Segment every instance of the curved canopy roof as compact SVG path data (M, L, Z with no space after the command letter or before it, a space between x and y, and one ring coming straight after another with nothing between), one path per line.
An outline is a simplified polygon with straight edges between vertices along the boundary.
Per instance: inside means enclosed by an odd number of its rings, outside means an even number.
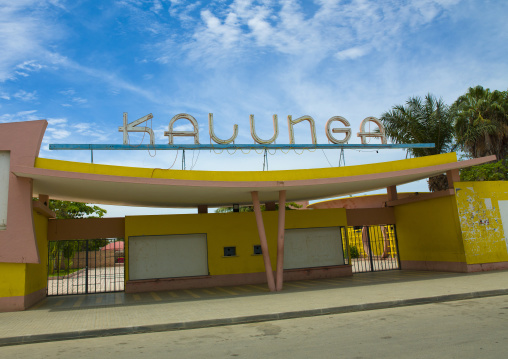
M33 195L44 194L56 199L106 204L154 207L195 207L199 205L217 206L252 203L251 191L259 191L260 202L278 201L278 192L285 189L287 201L322 199L363 192L411 182L430 177L450 170L463 168L495 160L495 156L458 162L455 153L445 154L388 162L346 167L276 171L199 171L155 169L91 164L37 158L34 167L17 165L10 168L17 177L33 178Z

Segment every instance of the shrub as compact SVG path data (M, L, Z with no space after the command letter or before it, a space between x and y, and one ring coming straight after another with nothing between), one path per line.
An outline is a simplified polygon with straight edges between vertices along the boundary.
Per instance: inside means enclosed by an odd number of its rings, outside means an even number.
M352 259L357 258L361 257L360 256L358 249L356 246L350 246L349 248L351 257Z

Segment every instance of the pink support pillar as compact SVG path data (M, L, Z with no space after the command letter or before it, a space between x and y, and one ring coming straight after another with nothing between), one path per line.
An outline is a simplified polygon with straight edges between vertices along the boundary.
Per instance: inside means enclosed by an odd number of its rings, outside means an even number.
M283 285L283 272L284 250L284 245L285 223L285 215L286 193L285 189L284 190L279 191L279 201L278 224L278 230L277 253L277 259L276 282L276 290L281 292Z
M398 199L398 195L396 186L394 185L387 187L388 202L389 201L394 201Z
M35 235L33 220L32 179L28 178L17 177L12 171L13 167L20 166L32 168L38 155L45 130L47 126L47 121L43 120L0 124L0 151L9 153L9 174L7 210L7 227L0 231L0 262L9 263L41 263L40 255L48 255L44 253L40 253Z
M454 189L454 183L460 181L460 173L458 169L454 169L456 170L450 170L446 172L448 184L449 189Z
M264 262L267 279L268 285L270 291L276 291L274 278L269 253L266 237L262 215L260 205L258 193L256 190L251 193L252 196L253 204L256 220Z

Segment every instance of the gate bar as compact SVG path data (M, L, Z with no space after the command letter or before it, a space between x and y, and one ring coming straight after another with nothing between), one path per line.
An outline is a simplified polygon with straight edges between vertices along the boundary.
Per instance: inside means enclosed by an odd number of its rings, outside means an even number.
M89 288L88 290L89 279L89 275L88 277L89 272L89 268L88 264L89 258L89 253L88 240L85 241L86 245L85 248L86 252L85 259L86 263L85 264L85 274L86 272L85 281L85 294L88 294ZM79 261L79 257L78 255L78 259Z

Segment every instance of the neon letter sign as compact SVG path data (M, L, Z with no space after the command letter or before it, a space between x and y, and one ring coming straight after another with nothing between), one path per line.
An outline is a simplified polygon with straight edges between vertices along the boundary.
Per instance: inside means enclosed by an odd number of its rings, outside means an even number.
M133 123L128 123L128 114L124 112L123 117L123 126L118 128L118 132L123 132L123 142L125 145L129 144L128 132L144 132L149 133L150 137L150 144L153 145L154 143L154 134L151 128L147 127L136 127L136 126L153 118L152 114L147 115L132 122Z
M199 144L199 129L198 124L195 118L188 114L182 113L173 117L170 121L168 127L169 130L164 132L164 136L168 136L169 140L169 144L173 144L173 136L185 136L194 137L194 144ZM194 129L193 131L174 131L173 128L174 123L180 119L185 119L189 121L192 125Z
M312 144L317 144L315 125L314 119L310 116L303 116L293 121L291 115L288 115L288 124L289 136L290 144L295 144L294 133L294 131L293 126L303 121L308 121L310 125L311 134L311 138Z
M188 114L182 113L173 117L170 121L168 127L168 131L164 131L164 136L168 136L169 145L174 143L174 136L188 136L194 138L194 144L199 144L199 127L195 118ZM343 144L348 142L351 137L352 132L348 120L341 116L333 116L326 122L325 132L328 139L331 143L338 144ZM361 122L360 131L356 135L361 138L361 144L367 144L368 137L381 139L382 144L387 144L385 130L381 122L376 117L367 117ZM128 132L145 132L150 134L150 144L154 145L154 134L151 128L147 127L136 127L136 126L153 118L152 113L128 124L127 113L124 113L123 118L124 126L119 127L119 132L123 132L123 138L124 144L128 144ZM310 126L312 144L317 144L317 140L314 119L310 116L304 116L292 121L292 116L288 114L289 144L295 144L294 133L294 125L304 121L308 121ZM254 115L249 116L251 135L254 141L259 144L270 144L275 142L279 134L278 123L278 118L276 114L273 115L273 120L274 134L270 139L266 140L261 139L256 133ZM214 131L213 114L209 113L208 120L210 137L215 143L222 144L230 144L238 137L238 125L234 123L233 134L228 140L223 140L217 137ZM193 131L175 131L173 128L175 122L180 119L184 119L190 122L193 128ZM377 124L378 130L373 132L366 131L365 127L370 122ZM346 127L332 128L333 122L338 122ZM340 133L346 136L342 139L338 139L333 136L334 133Z
M236 138L238 134L238 125L234 123L234 131L233 136L226 140L222 140L217 137L214 132L213 119L213 114L209 112L209 134L211 139L215 142L219 144L228 144L234 141Z
M274 142L277 138L279 133L278 128L278 118L276 114L273 115L273 119L274 133L273 137L268 140L263 140L256 135L255 130L254 116L252 113L249 118L250 122L250 125L251 135L255 142L259 144L269 144Z

